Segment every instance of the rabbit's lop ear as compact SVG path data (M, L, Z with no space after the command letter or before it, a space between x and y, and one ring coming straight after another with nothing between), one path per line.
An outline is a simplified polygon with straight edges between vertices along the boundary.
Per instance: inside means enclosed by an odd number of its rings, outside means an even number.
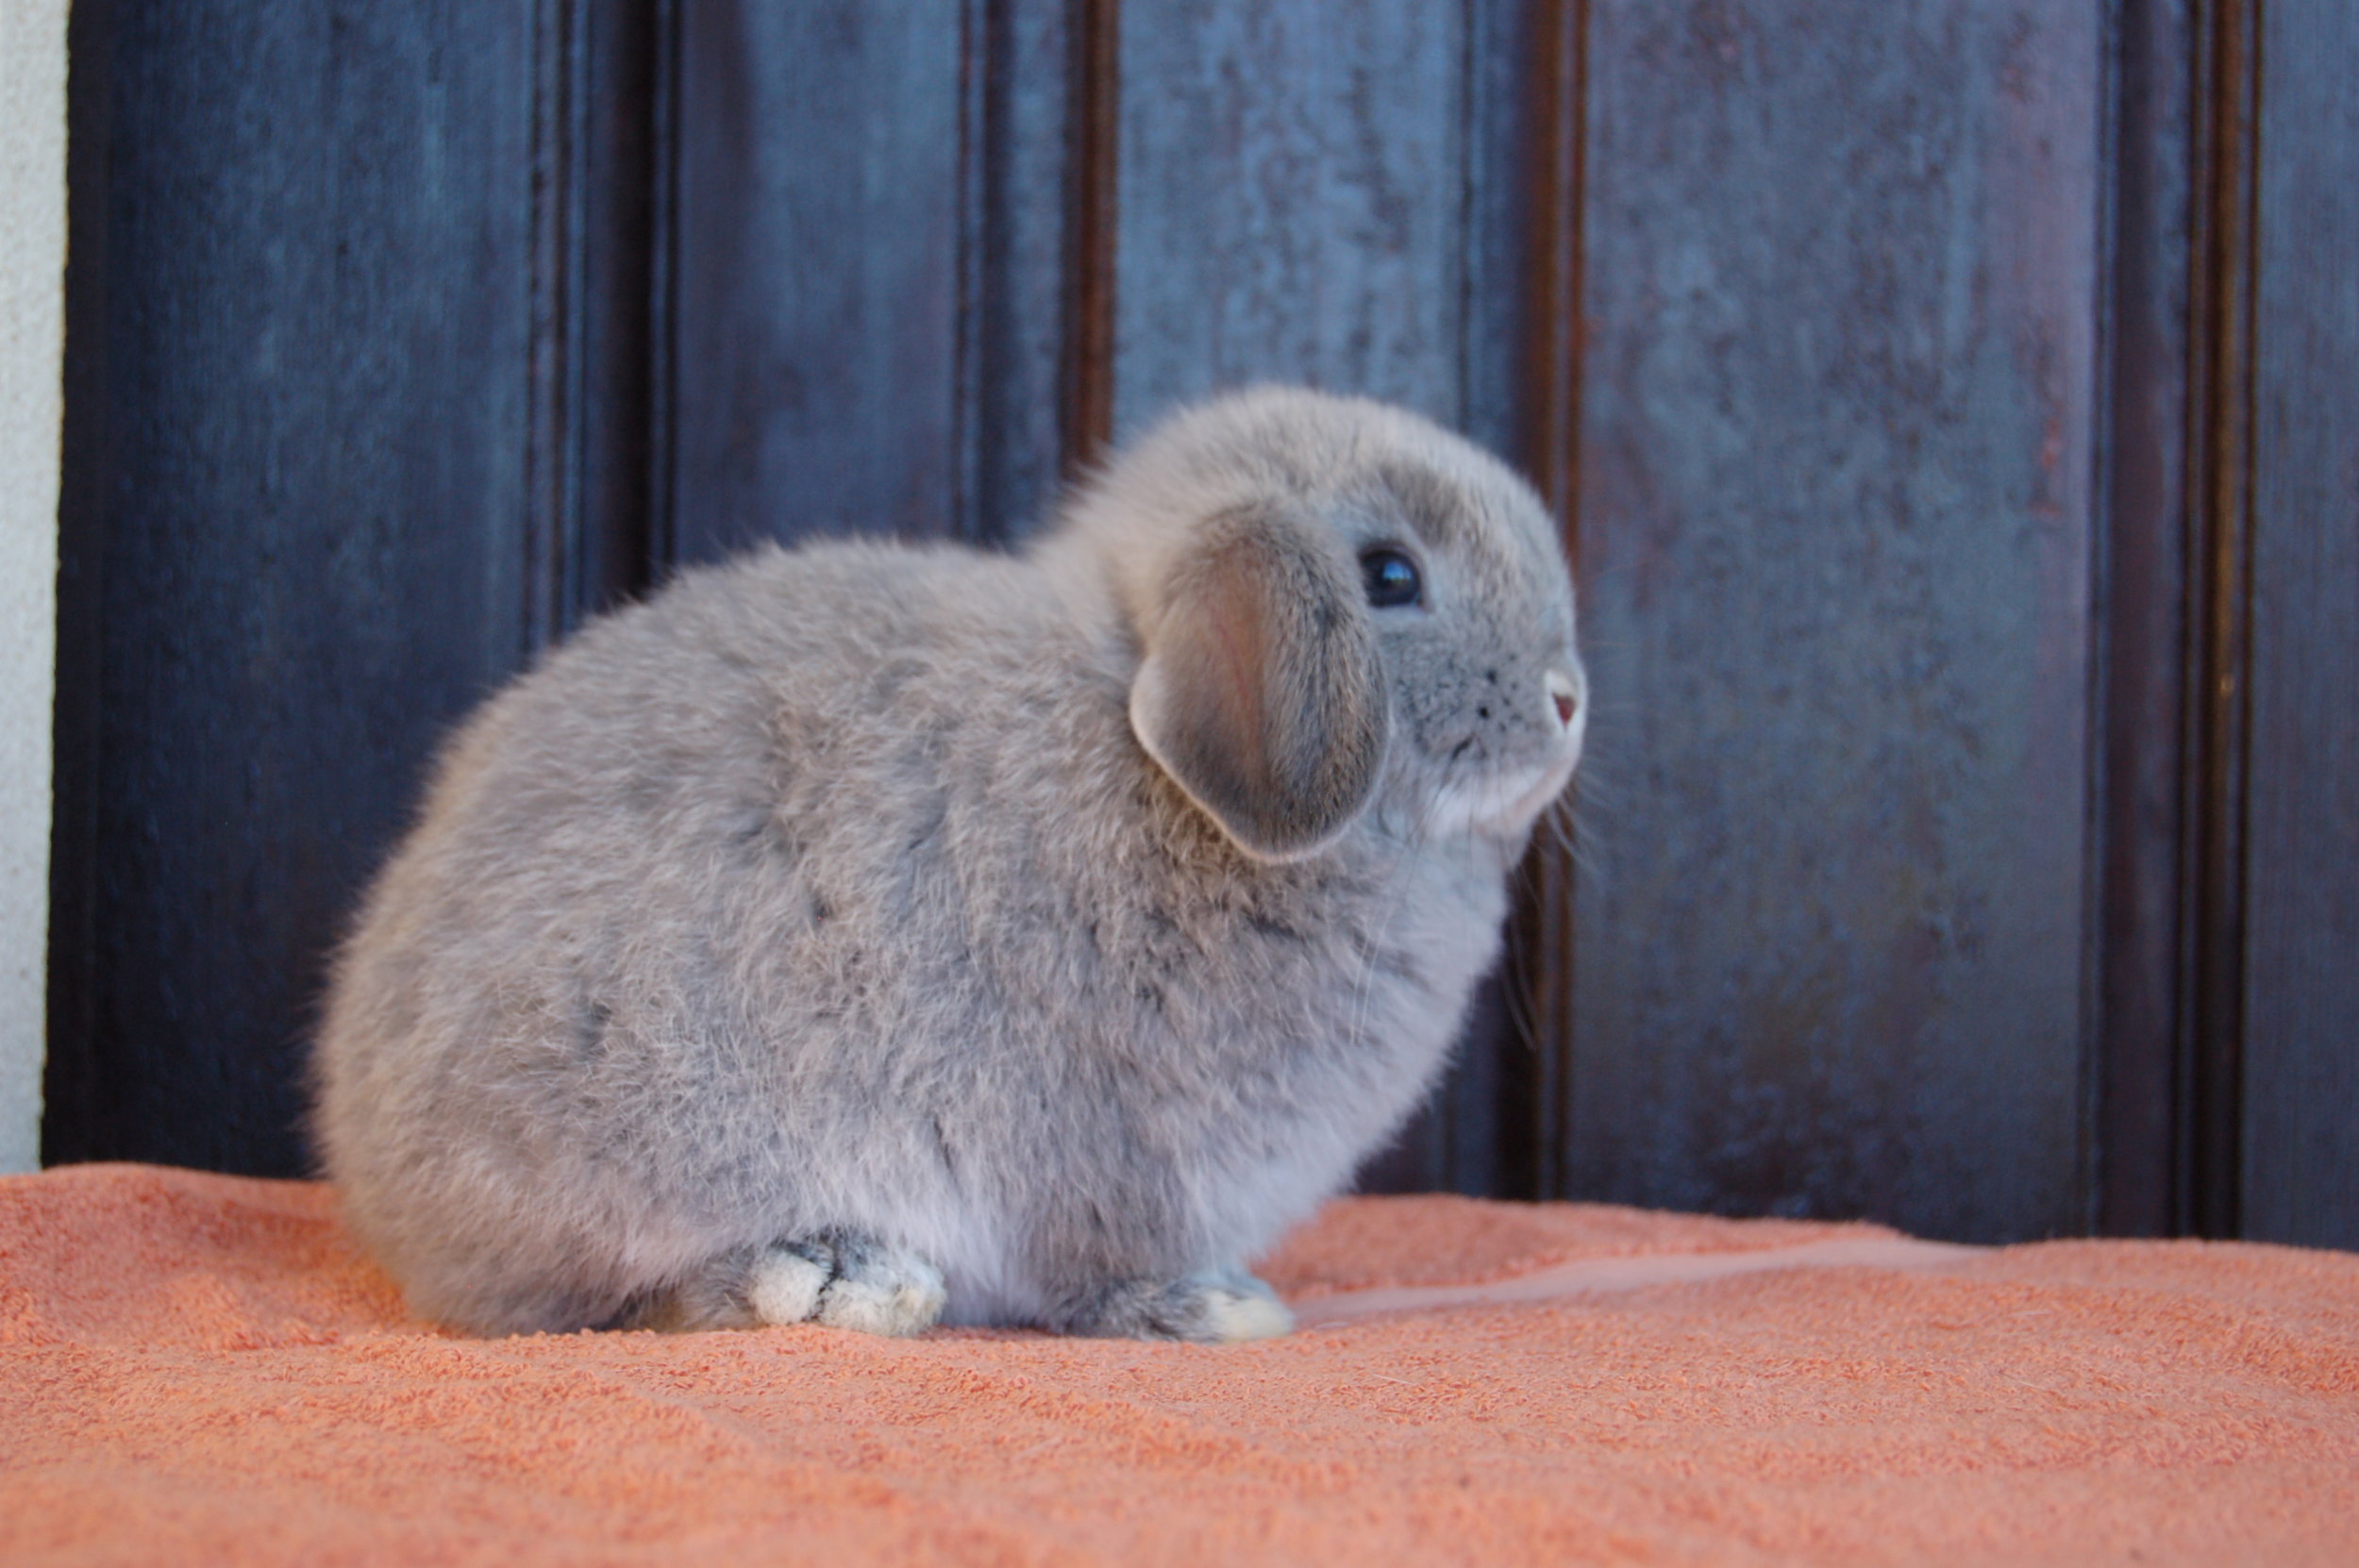
M1356 816L1373 793L1389 716L1374 634L1356 577L1312 531L1275 508L1250 507L1220 514L1205 523L1159 585L1160 614L1143 629L1146 654L1129 693L1130 725L1144 748L1245 851L1263 860L1304 859L1324 847Z

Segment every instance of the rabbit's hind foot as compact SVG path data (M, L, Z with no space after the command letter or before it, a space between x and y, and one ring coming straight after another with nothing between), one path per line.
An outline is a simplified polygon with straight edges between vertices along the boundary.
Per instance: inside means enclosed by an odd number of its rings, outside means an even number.
M1266 1283L1241 1269L1206 1270L1176 1280L1132 1280L1102 1288L1067 1306L1054 1326L1065 1332L1090 1336L1176 1340L1207 1344L1234 1343L1283 1335L1294 1327L1293 1315Z
M940 1272L918 1255L852 1231L831 1230L811 1239L768 1247L749 1272L745 1295L763 1324L815 1321L828 1326L884 1336L904 1337L931 1328L943 1314L947 1293Z
M941 1273L918 1255L855 1231L832 1229L727 1256L658 1295L631 1316L630 1326L672 1332L811 1323L878 1335L903 1338L925 1331L940 1320L947 1296Z

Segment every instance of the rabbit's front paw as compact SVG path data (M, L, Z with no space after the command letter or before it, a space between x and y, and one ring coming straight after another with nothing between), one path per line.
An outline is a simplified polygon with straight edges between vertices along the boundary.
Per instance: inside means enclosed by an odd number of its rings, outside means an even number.
M833 1326L887 1336L912 1336L934 1326L945 1308L946 1293L941 1273L917 1255L852 1231L834 1230L769 1246L749 1267L743 1296L760 1323L775 1325L814 1321Z
M1064 1331L1089 1336L1171 1339L1214 1345L1281 1336L1294 1328L1293 1315L1265 1282L1240 1269L1207 1270L1171 1281L1127 1281L1094 1293L1062 1315Z

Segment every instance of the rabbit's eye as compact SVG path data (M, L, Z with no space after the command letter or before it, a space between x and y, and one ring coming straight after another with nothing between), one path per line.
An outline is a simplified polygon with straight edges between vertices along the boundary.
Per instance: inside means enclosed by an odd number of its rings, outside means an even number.
M1397 549L1380 548L1368 551L1360 558L1368 604L1377 608L1394 608L1415 605L1421 601L1422 592L1421 578L1415 563L1408 555Z

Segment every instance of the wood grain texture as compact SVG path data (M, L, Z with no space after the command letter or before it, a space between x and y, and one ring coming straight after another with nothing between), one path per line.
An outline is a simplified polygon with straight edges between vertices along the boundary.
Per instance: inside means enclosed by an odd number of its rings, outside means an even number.
M527 456L527 639L535 647L560 639L590 616L644 589L655 546L657 274L663 220L658 168L669 156L664 121L654 112L659 82L673 51L665 7L653 0L534 0L534 232L532 262L532 435Z
M830 0L788 6L716 0L682 7L672 536L680 561L711 559L763 539L859 530L936 538L952 532L959 509L964 9L958 0Z
M2247 1236L2313 1245L2359 1248L2359 402L2352 392L2359 370L2359 12L2334 0L2272 0L2261 12L2252 420L2250 702L2243 1030L2241 1231Z
M1180 0L1125 9L1120 35L1119 222L1114 309L1114 432L1126 436L1179 402L1256 379L1286 379L1397 400L1455 425L1467 405L1461 360L1465 321L1466 25L1462 8L1380 0L1340 6L1226 4L1218 0Z
M296 1070L323 961L358 888L406 815L435 737L525 656L534 45L523 10L419 3L297 8L94 1L75 11L69 372L61 537L69 655L60 668L58 844L45 1159L137 1159L274 1175L301 1170Z
M2104 66L2098 9L2057 3L1775 6L1596 0L1588 48L1585 333L1580 472L1581 574L1596 691L1588 785L1602 862L1578 900L1568 1194L1734 1212L1871 1215L1937 1238L1993 1241L2079 1229L2083 1211L2082 1000L2098 193Z
M2181 949L2178 1004L2182 1014L2180 1181L2183 1228L2210 1238L2237 1235L2241 1212L2247 780L2249 757L2253 283L2258 69L2257 0L2205 0L2192 43L2194 140L2188 362L2191 392L2184 678Z
M1037 529L1052 516L1076 442L1062 404L1072 325L1067 305L1071 166L1075 157L1073 8L1065 0L969 0L971 42L967 67L970 147L966 373L962 386L968 410L961 422L970 477L962 490L960 534L978 542L1012 542Z
M1067 147L1062 363L1059 402L1062 472L1074 477L1105 460L1113 438L1114 297L1119 223L1120 0L1070 0L1067 15Z
M1059 460L1067 29L1064 8L1038 0L839 0L787 7L719 1L681 8L670 553L677 562L714 559L759 540L858 532L992 541L1025 532L1052 503Z
M2195 23L2185 0L2125 0L2118 12L2115 71L2112 296L2108 318L2104 535L2099 588L2102 715L2096 748L2102 916L2096 929L2096 1228L2111 1236L2167 1236L2183 1226L2188 1207L2179 1167L2185 1138L2180 964L2180 856L2186 698L2189 349Z

